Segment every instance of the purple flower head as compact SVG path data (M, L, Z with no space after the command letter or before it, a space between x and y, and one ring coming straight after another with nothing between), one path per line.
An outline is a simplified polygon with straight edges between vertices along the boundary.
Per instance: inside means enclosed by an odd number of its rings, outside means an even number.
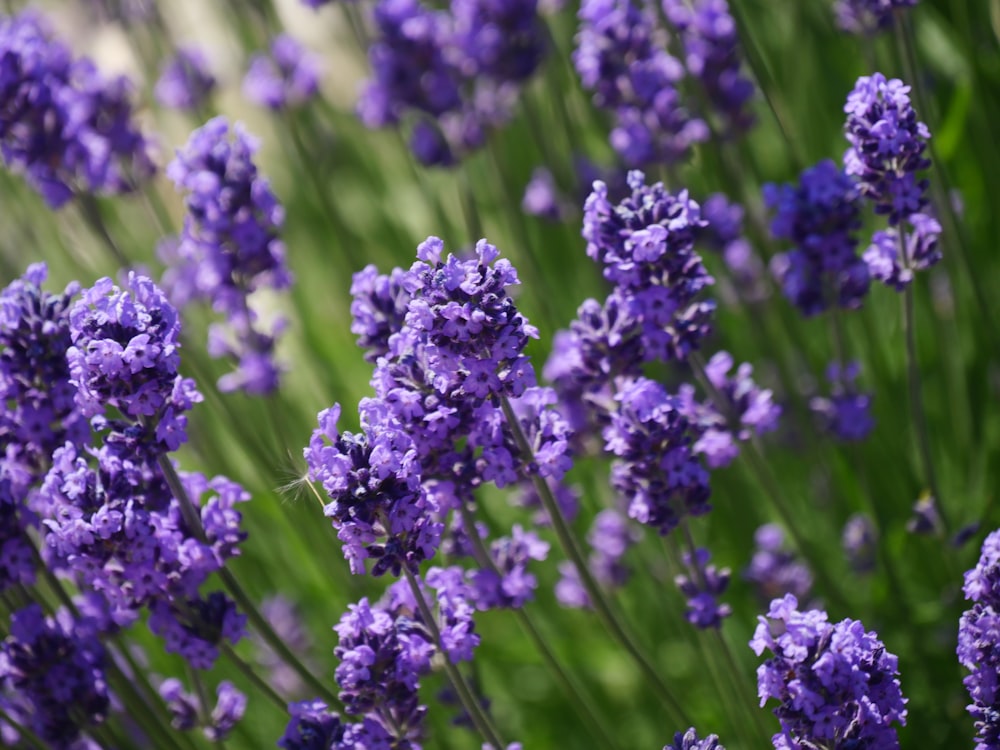
M876 564L878 537L878 533L874 523L870 517L863 513L856 513L849 518L842 531L842 546L851 569L858 573L871 573L874 569Z
M710 469L728 465L738 454L737 442L749 440L753 435L761 435L776 429L782 408L774 403L771 390L760 388L752 379L752 365L742 362L733 376L729 375L734 361L728 352L721 351L712 356L705 368L705 373L714 390L711 399L701 404L695 399L694 388L688 384L682 384L678 395L682 410L694 428L700 435L693 447L694 453L703 454Z
M917 213L905 217L911 228L907 230L902 222L895 227L874 233L871 244L863 256L872 277L898 291L902 291L912 282L914 271L927 269L940 261L942 256L938 246L938 237L942 230L936 219L925 214Z
M0 592L4 592L14 584L31 584L35 578L35 561L31 538L27 534L27 528L38 527L38 517L26 506L20 493L15 493L11 480L6 477L0 477Z
M31 604L11 615L8 637L0 644L0 683L10 691L6 695L15 714L23 714L27 725L47 744L60 750L70 750L88 727L103 724L110 707L105 668L106 654L93 623L85 619L75 619L64 610L54 617L46 617L38 604Z
M351 332L358 336L358 345L365 350L365 360L374 362L389 353L389 339L391 335L400 331L403 325L411 295L404 287L405 272L397 268L388 275L380 274L374 265L370 265L354 274L350 290L353 300L350 307L352 317Z
M906 528L909 533L921 535L940 535L944 530L936 498L925 494L916 501L912 508L911 516L907 521Z
M398 576L403 565L415 572L420 562L433 556L440 540L443 525L432 517L437 510L433 497L422 489L420 465L413 440L394 422L385 418L385 406L367 398L361 405L362 429L360 433L340 433L337 426L341 408L337 405L319 413L319 428L315 430L305 453L311 480L320 482L331 499L324 511L337 531L353 573L364 574L366 558L377 558L372 573L377 576L389 571Z
M179 191L185 192L186 217L180 240L167 260L170 266L164 280L178 306L192 299L211 300L213 309L226 317L225 328L215 328L209 344L213 356L229 356L239 363L237 371L219 379L220 390L242 389L252 394L267 394L277 388L279 371L272 358L281 321L273 331L265 331L249 301L255 291L265 288L280 290L290 286L292 279L285 262L285 248L279 237L285 213L272 192L268 181L259 174L252 158L259 144L238 124L231 129L225 117L216 117L194 132L166 171Z
M683 558L687 573L676 576L675 583L687 599L686 619L698 629L720 628L723 619L733 613L729 604L719 603L718 599L727 589L731 574L728 568L720 570L713 565L709 564L710 554L707 549L697 548L693 556L685 551Z
M636 167L659 162L674 162L686 157L692 144L706 140L709 135L708 127L702 120L692 117L681 104L677 86L685 74L683 64L665 52L665 35L657 26L652 8L630 0L585 0L578 14L580 24L573 61L584 87L594 92L594 104L615 113L616 126L611 135L611 144L628 166Z
M768 289L764 281L765 265L743 233L744 209L740 204L731 201L723 193L716 193L709 196L701 205L701 216L708 223L700 233L700 240L712 250L720 254L729 271L729 279L735 287L735 296L751 303L760 302L768 297Z
M642 325L642 342L646 361L684 359L710 331L710 323L715 306L713 301L697 301L698 293L714 283L694 249L697 230L707 224L700 216L700 206L683 190L675 196L667 192L661 183L646 186L644 174L636 171L629 174L630 195L616 206L609 202L606 184L597 181L584 206L583 236L587 242L587 255L603 266L603 274L628 299L632 314Z
M669 22L678 33L684 53L684 63L689 75L697 81L714 113L722 121L718 131L725 136L735 137L750 129L754 123L753 114L746 109L754 93L754 85L741 71L741 58L737 25L729 10L727 0L697 0L692 7L681 0L663 0L663 8Z
M243 82L243 92L248 99L259 106L278 111L303 104L313 98L318 92L321 65L318 57L309 52L298 42L288 34L278 34L271 43L270 56L259 54L253 56Z
M237 610L235 603L221 592L216 591L205 597L196 597L172 604L162 599L153 603L148 623L151 631L163 638L167 652L178 654L195 669L208 670L212 668L220 655L220 645L224 640L234 645L245 635L247 618Z
M784 549L784 534L777 524L765 524L757 529L754 536L756 548L749 565L743 574L744 579L753 585L760 600L765 603L786 594L792 594L798 599L804 599L809 596L813 582L813 576L807 565L798 559L797 555Z
M859 441L865 439L876 425L871 414L871 395L857 391L854 384L860 370L860 365L856 362L848 363L845 367L835 362L828 367L827 378L831 384L831 392L829 397L813 397L810 402L810 409L820 418L822 429L838 439L845 441Z
M203 52L197 48L187 47L178 49L176 54L164 64L154 89L154 96L162 106L185 111L196 111L202 106L215 90L217 82L209 69L208 62Z
M340 641L334 652L340 662L334 676L341 689L339 697L348 713L356 715L382 715L390 717L393 725L418 732L426 709L420 705L417 693L420 677L428 673L435 650L432 640L423 626L409 616L396 615L379 606L371 606L366 598L356 604L352 604L335 627Z
M662 535L669 533L683 517L702 515L710 510L709 499L708 473L693 454L690 424L682 412L676 398L669 396L660 384L644 377L624 381L615 397L618 407L604 431L605 450L616 456L611 475L612 486L628 504L628 516L656 529Z
M964 591L966 598L975 604L962 614L959 626L957 653L959 662L971 673L963 679L972 701L967 709L975 721L977 750L990 750L1000 746L1000 715L996 709L1000 699L1000 617L997 613L1000 609L1000 531L993 531L984 541L979 559L975 567L965 573Z
M206 737L212 742L220 742L226 738L245 713L247 702L246 696L241 692L229 681L221 681L217 687L217 700L216 705L211 714L209 724L204 730Z
M588 565L597 581L603 586L609 589L619 588L627 582L631 572L623 560L628 549L642 538L639 529L624 514L614 509L605 509L596 515L587 536L587 541L591 548ZM562 576L555 589L556 597L563 606L576 608L591 607L590 598L579 579L578 572L571 563L565 561L558 566Z
M898 678L897 657L886 650L875 632L866 632L861 622L847 619L832 625L827 620L827 614L820 610L799 611L796 597L788 593L784 598L774 600L766 617L761 617L750 646L759 657L767 649L773 655L758 668L758 691L762 708L770 698L780 702L773 712L781 723L781 731L771 738L776 750L813 746L876 747L891 750L899 747L894 723L905 725L907 713Z
M563 199L559 192L553 176L550 170L544 167L536 167L530 180L525 189L521 205L522 210L525 214L542 218L556 222L560 221L564 216Z
M290 717L284 733L276 745L283 750L329 750L333 747L341 747L338 743L342 740L345 728L338 715L330 710L324 702L314 699L289 704L288 709Z
M684 733L679 732L675 734L673 743L664 747L663 750L725 750L724 746L721 745L718 736L713 734L705 737L699 740L696 732L694 728L690 728Z
M24 175L52 208L59 208L77 192L115 194L128 192L154 171L149 143L132 122L131 86L125 78L105 79L88 59L74 60L68 48L53 37L42 15L30 10L13 17L0 18L0 58L4 63L0 76L0 152L9 168Z
M834 6L834 11L837 24L840 28L851 33L860 34L874 34L892 25L894 14L905 8L917 6L917 0L837 0Z
M177 312L163 293L149 278L130 272L125 287L121 289L105 276L84 292L70 310L71 347L66 352L72 383L77 388L76 401L81 413L91 417L103 415L106 409L116 409L127 421L116 428L128 437L131 424L140 423L143 433L153 432L160 452L176 450L186 439L186 413L201 397L192 381L178 375L181 324ZM98 430L103 423L93 422Z
M450 254L444 259L442 240L430 236L418 249L418 259L409 270L403 286L411 296L405 320L408 336L424 340L428 345L430 375L437 390L478 403L501 396L519 397L534 383L534 372L523 350L529 338L538 338L538 333L517 309L507 289L520 283L515 268L505 259L498 259L498 250L484 239L476 243L476 257L463 261Z
M537 579L528 570L529 560L543 561L547 558L549 545L532 532L523 530L521 526L515 524L509 537L502 537L492 543L490 553L497 572L490 568L477 569L472 575L472 584L475 590L475 601L478 608L484 610L500 608L519 608L532 599L537 585Z
M180 731L190 731L198 725L199 719L199 708L196 696L186 691L181 681L176 678L168 678L159 685L158 690L160 697L164 700L171 717L171 726Z
M0 452L4 457L4 471L11 483L4 495L4 526L16 516L21 497L27 488L41 480L50 465L53 451L68 441L81 446L89 440L90 429L75 402L76 389L70 381L70 368L65 354L71 345L69 306L80 285L71 283L61 294L52 294L40 288L48 273L45 264L32 264L22 277L12 282L0 292L0 400L5 406L0 415Z
M539 66L546 52L545 27L538 13L537 0L451 0L451 13L454 19L455 45L462 55L462 73L469 78L483 76L500 83L518 83L530 78Z
M868 265L855 254L858 242L855 234L861 225L858 189L854 181L830 160L825 160L802 172L799 185L764 185L764 201L775 213L770 229L773 237L794 244L793 250L774 256L771 267L786 296L807 316L822 312L835 303L844 309L860 307L869 285Z
M874 204L876 213L886 214L892 226L911 214L922 212L928 203L926 196L927 180L918 178L917 174L931 166L925 154L930 133L926 125L918 120L909 98L910 87L899 79L887 79L880 73L859 78L844 107L847 118L844 131L851 146L844 155L845 172L856 179L860 193Z

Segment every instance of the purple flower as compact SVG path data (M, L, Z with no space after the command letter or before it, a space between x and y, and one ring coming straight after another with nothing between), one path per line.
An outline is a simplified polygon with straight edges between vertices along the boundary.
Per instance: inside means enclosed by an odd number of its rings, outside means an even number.
M918 120L909 97L910 87L899 79L887 79L880 73L859 78L844 107L847 118L844 131L851 146L844 155L845 172L856 179L861 195L874 203L876 213L888 215L889 223L894 226L909 215L922 212L928 203L926 195L927 181L916 175L931 165L925 154L930 133L926 125Z
M490 554L498 573L491 568L482 568L473 572L471 578L475 593L476 606L483 610L502 608L519 608L532 599L537 585L537 579L528 569L529 560L544 561L548 555L549 545L532 532L523 530L521 526L515 524L509 537L503 537L493 542L490 549Z
M276 745L283 750L329 750L333 747L339 747L339 741L343 738L344 727L337 714L330 711L325 703L317 699L288 704L290 718L284 733Z
M71 284L60 294L52 294L40 288L48 273L45 264L32 264L20 279L15 280L0 292L0 401L6 405L0 414L0 453L2 457L2 472L11 482L6 496L14 505L5 507L4 513L16 509L28 487L40 481L51 464L51 453L66 442L81 446L89 440L90 429L75 402L76 389L70 381L71 373L65 354L71 343L69 312L72 297L78 292L79 284Z
M895 12L899 13L902 9L917 6L917 0L837 0L834 6L834 11L837 24L843 30L857 34L873 34L892 25Z
M525 214L542 218L552 221L560 221L563 217L562 197L559 193L552 173L546 167L538 167L533 170L532 176L524 191L521 207Z
M176 54L164 64L154 89L154 97L163 106L184 111L196 111L203 105L215 89L217 82L209 69L208 62L203 52L196 47L179 48Z
M210 723L204 730L207 738L214 743L225 739L243 716L247 705L247 698L230 681L221 681L217 687L217 703L211 714Z
M735 287L735 295L751 303L761 302L769 293L764 281L765 265L743 233L744 209L738 203L732 202L723 193L716 193L709 196L701 205L701 216L707 223L700 235L700 241L720 254L729 271L730 280Z
M631 573L630 568L623 562L626 551L642 537L638 529L624 514L614 509L604 509L596 515L587 536L587 540L591 548L588 565L596 580L603 586L610 589L621 587L626 583ZM561 577L555 588L556 597L563 606L579 608L592 606L589 596L583 587L576 567L567 560L559 565Z
M587 255L603 266L603 274L628 299L631 315L641 323L644 357L647 361L682 359L697 348L710 329L710 322L715 308L714 301L697 301L698 293L714 283L694 249L695 236L698 229L705 226L698 204L683 190L675 196L667 192L661 182L647 186L642 172L634 171L629 174L630 196L615 206L608 199L607 186L597 181L584 207L583 237L587 240Z
M171 603L163 599L155 601L150 607L149 628L163 639L167 652L179 654L195 669L210 670L220 655L220 645L225 641L235 645L245 634L246 616L239 613L234 602L221 592L216 591L204 598L198 597Z
M539 66L546 52L545 27L538 14L537 0L451 0L451 13L454 19L455 45L462 55L462 73L470 78L485 77L501 83L519 83L529 79Z
M809 745L846 747L851 742L860 747L899 748L895 722L905 726L907 713L898 678L898 659L887 651L875 632L867 632L859 621L847 619L831 626L824 611L818 610L799 611L796 597L788 593L784 598L774 600L766 617L761 617L750 646L759 657L767 649L773 656L758 668L758 691L762 708L770 698L780 702L773 712L781 723L781 731L771 738L776 750L788 750Z
M615 397L618 407L604 431L605 450L616 456L611 475L612 486L628 504L628 515L666 535L686 516L704 515L710 509L709 498L708 474L695 457L692 448L691 428L676 399L668 395L658 383L645 378L624 381Z
M741 73L741 57L737 27L726 0L697 0L692 7L681 0L664 0L663 5L668 20L678 33L683 48L685 66L690 76L694 78L703 89L707 100L722 124L718 131L725 136L735 137L750 129L754 122L753 114L747 110L747 105L754 93L754 86L748 78Z
M258 105L277 111L303 104L317 95L321 65L318 57L310 53L298 42L288 34L280 34L273 39L270 50L270 56L259 54L253 56L243 82L243 91L249 100Z
M754 539L756 548L749 565L743 574L744 579L753 585L760 600L765 603L786 594L792 594L798 599L805 599L810 593L813 582L813 576L807 565L799 560L797 555L784 549L784 534L778 524L766 524L755 530Z
M1000 746L1000 716L996 708L1000 700L1000 618L997 613L1000 608L1000 531L994 531L984 540L980 557L975 567L965 573L963 590L967 599L975 604L963 614L959 624L957 654L959 662L970 672L963 681L972 701L967 709L975 721L977 750L992 750Z
M616 125L611 134L611 144L628 167L637 167L660 162L673 162L683 159L688 153L692 144L708 140L709 129L702 120L692 117L681 104L678 86L684 75L684 66L665 51L665 34L657 26L652 8L630 0L585 0L578 14L580 25L573 60L584 87L594 92L594 104L614 112Z
M912 226L907 232L902 222L895 227L873 234L872 243L863 256L872 277L898 291L903 291L912 281L914 271L927 269L939 262L942 256L938 246L938 237L942 230L936 219L925 214L915 213L906 217L906 222ZM900 254L901 247L904 251L902 258Z
M365 558L377 558L372 574L378 576L390 570L398 576L403 565L415 572L420 562L433 556L439 543L443 525L433 518L437 510L433 497L427 494L421 484L421 470L413 440L394 422L379 419L385 411L378 402L367 398L362 404L362 433L339 432L337 425L341 408L336 405L318 414L319 428L315 430L305 453L312 480L321 482L331 499L324 512L337 531L354 574L365 573Z
M683 556L684 563L688 569L687 573L676 576L675 582L687 601L686 619L698 629L720 628L723 619L733 613L729 604L719 603L718 599L727 589L731 574L728 568L720 570L713 565L709 564L710 554L707 549L697 548L693 554L685 552Z
M827 378L831 384L831 393L829 397L815 397L810 400L810 409L820 418L822 428L837 439L845 441L859 441L865 439L876 425L871 414L871 395L857 391L854 384L860 370L860 364L854 361L843 366L835 362L827 368Z
M164 282L178 306L192 299L211 300L215 311L226 316L225 328L215 327L210 335L210 354L231 357L239 363L237 371L222 377L218 385L223 391L242 389L252 394L267 394L278 388L279 371L272 358L281 321L269 332L263 329L249 299L257 289L286 289L293 281L285 263L285 248L279 237L285 214L266 179L259 175L252 158L259 144L238 124L231 131L225 117L214 118L193 133L185 146L166 170L178 190L185 192L186 217L180 241L172 249Z
M678 395L682 410L694 428L700 435L693 447L694 452L705 456L708 467L715 468L727 466L738 454L737 442L749 440L754 435L760 435L775 430L782 410L773 400L771 390L759 388L752 378L752 365L743 362L732 376L728 375L734 363L730 353L722 351L712 356L705 368L705 373L713 388L712 398L707 403L698 403L693 386L682 383Z
M401 269L394 269L390 275L380 274L374 265L370 265L354 274L350 290L353 300L350 307L352 317L351 332L358 336L358 346L365 350L365 359L372 363L389 353L389 337L402 329L411 295L403 286L406 273Z
M93 624L85 619L76 620L64 610L54 617L46 617L39 605L33 603L11 615L9 636L0 644L0 682L8 691L5 696L16 714L23 714L27 725L45 742L61 750L68 750L88 727L103 724L110 706L105 668L106 655Z
M30 10L13 17L0 18L0 59L5 60L0 79L0 149L5 163L16 172L22 173L52 208L59 208L77 193L123 194L134 189L137 183L154 173L149 143L132 122L131 85L124 77L109 79L103 77L88 58L74 60L69 50L53 37L42 15Z
M705 737L699 740L696 732L694 728L690 728L684 733L679 732L675 734L673 743L664 747L663 750L725 750L724 746L720 744L718 736L713 734Z
M858 189L854 181L830 160L825 160L802 172L799 185L764 185L764 202L776 212L770 226L773 237L793 243L794 250L774 256L771 267L786 296L807 316L817 314L836 304L843 308L855 308L860 306L869 286L869 266L855 254L858 242L855 234L861 225Z
M165 702L171 717L171 726L180 731L190 731L198 725L199 719L199 708L196 696L185 690L182 682L176 678L168 678L161 683L158 688L159 695Z

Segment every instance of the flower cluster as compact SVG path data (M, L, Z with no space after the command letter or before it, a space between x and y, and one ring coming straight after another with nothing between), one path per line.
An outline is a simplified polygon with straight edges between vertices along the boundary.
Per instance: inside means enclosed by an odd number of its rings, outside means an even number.
M111 708L105 671L106 655L93 622L86 619L75 619L64 610L54 617L46 617L39 605L33 603L11 615L9 636L0 644L0 687L5 692L4 710L28 727L49 746L63 750L80 746L75 743L89 727L102 724Z
M745 212L742 206L735 202L731 202L727 196L721 193L716 193L709 196L701 205L701 218L707 222L699 239L707 247L720 254L729 271L731 283L736 288L732 290L723 289L719 296L725 297L725 293L751 303L759 302L766 298L768 291L763 282L765 267L761 259L743 233L743 225Z
M596 515L587 536L587 541L591 548L587 566L599 583L606 588L617 588L626 584L631 572L622 560L629 548L639 541L640 535L637 529L624 514L614 509L604 509ZM556 597L563 606L579 608L593 606L580 580L576 567L570 561L562 561L559 566L561 577L555 588Z
M377 576L391 570L397 576L404 565L415 572L420 562L434 556L443 527L433 516L439 510L433 498L422 488L420 467L414 442L398 425L384 418L384 407L377 401L367 398L360 406L363 420L361 433L339 432L337 425L341 412L339 403L319 414L319 427L315 430L305 453L311 480L320 481L332 501L325 506L324 515L331 518L353 573L365 573L365 559L377 558L372 574Z
M667 192L662 183L646 185L642 172L634 171L629 174L630 195L617 205L610 203L605 183L595 182L593 191L585 203L583 229L588 256L603 266L603 274L628 301L631 315L641 324L643 354L646 361L684 359L708 333L715 303L696 299L702 290L714 283L694 248L697 229L705 225L698 205L684 190L675 196Z
M0 59L4 60L0 83L0 151L7 166L23 174L51 207L59 208L77 193L127 193L154 171L150 145L132 121L131 86L124 77L109 79L102 76L88 58L75 60L67 47L53 37L44 19L34 11L26 11L14 17L0 17Z
M928 180L919 178L917 174L931 165L925 154L930 133L926 125L918 120L909 97L910 87L899 79L888 79L880 73L859 78L844 107L847 117L845 131L850 147L843 157L847 174L855 178L861 194L874 203L876 213L887 214L890 225L896 225L907 216L921 212L927 204L926 191Z
M660 384L645 378L636 378L623 383L615 397L618 408L610 416L610 422L604 431L605 449L617 457L612 468L611 484L628 503L628 515L666 535L686 516L700 516L710 509L708 475L695 456L692 447L691 427L677 400L667 394Z
M752 379L752 365L743 362L732 376L728 375L733 366L732 356L724 351L714 354L705 367L705 374L712 389L711 398L705 404L697 401L694 388L689 384L681 384L678 394L682 410L694 429L701 434L693 446L693 451L704 456L709 467L716 468L728 465L738 454L737 442L749 440L753 436L776 430L782 407L774 403L771 390L760 388Z
M315 96L318 92L320 72L319 59L304 49L300 43L287 34L280 34L271 42L270 55L256 54L251 60L243 84L243 91L248 99L259 106L278 111L303 104Z
M747 569L743 572L743 577L754 586L759 599L765 603L787 594L792 594L798 599L805 599L810 593L813 583L813 576L807 565L799 560L798 556L784 548L784 533L777 524L770 523L757 528L754 538L756 548Z
M596 106L615 112L615 126L611 134L611 144L627 166L638 167L653 163L675 162L685 157L693 144L707 140L710 131L704 121L691 115L683 105L678 88L685 74L684 65L666 52L666 34L657 24L654 9L636 0L584 0L579 11L580 24L573 61L584 87L593 93Z
M278 387L279 370L272 359L277 332L264 332L248 299L252 293L262 288L285 289L292 283L286 266L284 245L278 237L285 213L273 194L267 180L259 175L252 158L258 143L238 124L231 130L225 118L218 116L193 132L186 146L180 150L166 171L179 190L185 191L187 213L182 234L173 251L172 266L164 280L178 306L192 299L212 300L213 309L226 316L226 327L215 326L210 334L210 352L215 356L228 356L238 360L238 371L223 376L218 383L221 390L243 389L252 394L268 394Z
M684 552L683 561L688 571L675 577L675 583L686 598L688 607L685 615L689 622L699 629L720 628L723 619L733 613L729 604L719 603L718 598L726 591L732 572L727 568L720 570L709 563L710 553L707 549L698 548L692 553Z
M224 740L243 716L247 705L247 698L230 681L221 681L217 687L217 697L216 704L202 729L205 735L212 743ZM171 715L171 726L181 731L190 731L200 724L198 698L184 690L182 682L175 678L168 678L160 684L158 691Z
M694 728L690 728L684 733L679 732L675 734L673 742L662 749L665 750L725 750L724 746L721 745L718 736L713 734L705 737L699 740L696 732Z
M545 52L544 31L535 0L501 3L484 0L453 0L447 10L432 10L417 0L380 0L374 7L378 38L368 51L374 75L363 92L359 107L360 118L369 127L378 128L397 125L408 118L413 120L411 147L418 160L427 165L450 166L463 154L483 146L488 130L506 120L520 85L534 73Z
M857 34L873 34L892 25L894 15L909 7L917 6L917 0L837 0L834 6L834 12L838 26L846 31Z
M765 185L764 190L765 203L776 212L771 224L771 235L794 244L794 250L773 257L772 268L786 295L805 315L815 315L835 304L843 308L856 308L860 305L869 288L869 267L857 254L857 232L861 226L858 186L850 176L839 169L832 160L824 160L802 172L799 185Z
M5 514L20 505L28 488L40 481L50 466L52 452L67 442L82 446L89 438L90 428L75 402L76 389L70 381L70 370L66 357L71 341L68 311L73 297L78 292L79 284L71 284L60 294L52 294L40 288L48 275L45 264L32 264L21 278L10 283L0 294L0 402L6 406L0 414L0 461L3 476L9 477L12 506L4 503L4 529L12 518Z
M754 84L740 71L741 63L737 25L725 0L698 0L692 5L682 0L664 0L663 7L668 21L678 34L684 53L684 62L687 72L700 86L710 106L720 117L722 125L714 130L729 137L741 135L753 126L754 118L747 106L754 93Z
M827 379L831 384L831 392L829 397L816 396L811 399L809 404L811 411L819 417L823 429L838 440L847 441L859 441L865 439L876 425L871 414L871 394L859 392L853 384L860 372L860 365L856 362L851 362L844 366L834 362L827 368Z
M479 609L519 608L532 599L537 585L537 579L527 568L530 560L542 561L546 559L550 546L531 531L524 531L521 526L515 524L510 537L502 537L491 544L490 553L494 567L482 568L473 572L471 577L476 605Z
M1000 632L1000 545L1000 531L993 531L984 541L979 560L974 568L966 572L963 589L967 600L973 602L972 607L963 613L959 624L957 654L959 662L970 672L963 680L972 702L967 709L975 721L977 750L992 750L1000 746Z
M873 235L872 242L863 257L869 268L872 277L897 291L901 291L912 282L914 271L924 270L938 263L942 257L938 244L938 238L942 230L937 220L927 214L915 213L906 217L905 222L886 230L878 231ZM906 232L906 224L911 226Z
M364 350L366 360L373 363L389 353L389 337L402 328L411 294L404 288L405 271L397 268L387 275L379 273L375 265L370 265L354 274L350 291L352 298L350 310L352 318L351 332L358 336L358 346Z
M761 616L750 646L759 657L767 649L773 656L758 668L758 691L762 708L770 698L780 702L773 712L781 724L781 731L771 738L776 750L816 746L899 748L894 723L905 725L907 713L898 678L897 657L889 652L874 632L866 632L861 622L847 619L832 625L822 610L799 611L796 597L789 594L772 602L767 617Z
M182 47L164 64L154 89L154 96L162 106L183 111L197 111L203 106L216 88L217 81L210 71L206 57L201 50L191 47Z

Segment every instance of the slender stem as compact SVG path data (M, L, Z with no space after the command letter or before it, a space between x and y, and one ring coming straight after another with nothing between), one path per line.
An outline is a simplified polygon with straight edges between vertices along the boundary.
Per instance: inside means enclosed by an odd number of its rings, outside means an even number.
M224 566L218 572L223 583L238 605L247 616L258 633L285 663L292 667L304 682L330 705L335 706L340 703L336 696L309 671L294 654L281 637L277 635L229 570ZM198 514L167 455L161 454L157 460L166 481L181 507L182 515L199 541L206 543L207 539Z
M78 203L82 217L89 228L97 235L116 262L123 268L129 267L130 262L111 235L102 217L96 200L91 194L81 193L78 199Z
M492 746L493 750L505 750L506 746L500 738L498 733L471 692L459 669L451 660L444 648L440 630L414 574L404 565L402 569L411 588L421 616L429 630L443 658L443 663L449 678L463 706L484 739Z
M926 416L923 406L922 391L922 383L916 346L915 316L913 283L904 289L902 303L902 314L906 351L908 386L912 426L923 469L923 478L928 484L930 491L936 502L937 509L943 528L943 532L946 536L949 528L943 501L940 493L933 461ZM899 236L903 236L902 229Z
M278 707L282 712L286 712L289 704L263 679L259 676L254 668L239 656L229 644L222 642L221 647L222 651L243 676L247 678L264 696Z
M0 717L4 722L8 724L20 734L22 739L27 739L30 744L39 750L50 750L50 746L43 740L31 729L15 719L0 705Z
M810 553L815 550L815 545L808 542L802 534L791 512L791 507L768 465L759 446L758 438L754 435L751 439L743 443L740 454L750 466L771 504L790 534L799 553L809 561L813 573L822 583L828 596L838 606L846 610L846 599L828 572L823 562ZM734 419L727 401L717 390L706 375L704 363L696 351L690 355L688 359L695 377L709 395L716 409L731 423Z
M673 721L679 725L691 725L685 712L646 655L641 651L614 612L589 568L575 540L547 483L538 474L533 474L531 479L545 509L549 516L561 546L573 564L596 612L603 625L633 659L664 704ZM507 397L501 397L501 405L506 419L520 451L527 458L534 454Z
M569 698L574 708L605 746L613 749L617 747L613 737L614 733L604 726L604 718L588 695L577 682L572 675L565 670L538 630L525 608L511 608L520 626L532 641L535 647ZM489 568L496 576L501 577L499 569L476 530L474 520L468 508L463 504L459 511L465 531L473 546L474 557L480 566Z

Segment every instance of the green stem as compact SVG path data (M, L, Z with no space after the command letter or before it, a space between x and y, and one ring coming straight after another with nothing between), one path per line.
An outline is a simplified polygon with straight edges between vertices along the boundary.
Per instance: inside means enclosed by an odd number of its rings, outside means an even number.
M130 262L111 235L101 214L99 206L95 198L87 193L81 193L78 197L78 205L84 222L100 240L121 268L126 268L130 266Z
M259 676L254 668L240 657L229 644L222 642L221 647L223 652L240 673L250 681L264 696L283 712L288 712L288 702L284 699L264 680Z
M533 473L531 479L551 522L564 553L570 558L588 595L596 613L609 633L630 655L664 704L673 721L678 725L692 725L685 712L660 676L658 671L637 645L611 607L590 570L575 540L548 485L543 478ZM533 452L508 399L501 396L501 406L518 448L525 458L533 456Z
M484 740L492 746L493 750L505 750L506 746L500 738L498 733L471 692L464 678L443 647L442 637L435 618L413 573L404 565L402 569L412 591L422 618L430 631L436 645L443 658L444 667L460 701Z
M577 713L589 726L605 747L614 750L617 746L613 738L613 732L604 726L604 718L588 695L576 681L562 666L553 652L543 638L525 608L511 608L519 625L532 641L536 649L566 694ZM503 577L496 564L476 530L474 521L465 504L459 510L466 535L472 540L476 562L482 567L486 567L499 577Z
M217 572L224 585L259 634L283 661L291 667L307 685L332 706L340 705L337 697L316 678L301 662L290 649L281 637L277 635L229 570L224 566ZM157 459L165 480L181 507L182 516L197 539L203 543L208 541L201 523L200 517L182 484L168 456L162 453Z

